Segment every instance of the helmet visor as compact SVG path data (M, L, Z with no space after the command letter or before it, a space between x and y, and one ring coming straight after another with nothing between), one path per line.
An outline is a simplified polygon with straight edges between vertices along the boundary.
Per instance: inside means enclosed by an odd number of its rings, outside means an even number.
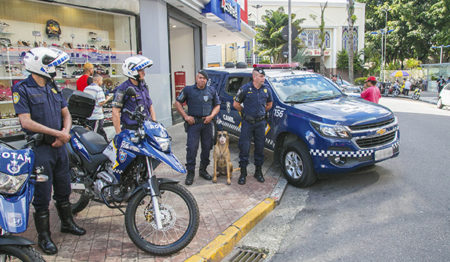
M44 65L48 65L57 58L52 56L47 55L43 55L45 56L42 59L42 64Z

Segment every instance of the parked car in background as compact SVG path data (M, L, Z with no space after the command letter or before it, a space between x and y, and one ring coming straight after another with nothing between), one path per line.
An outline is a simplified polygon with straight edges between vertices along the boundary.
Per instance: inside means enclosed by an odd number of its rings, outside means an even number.
M437 103L437 107L440 109L441 109L445 106L450 106L450 83L444 86L444 87L441 91L439 95L439 98Z
M361 87L354 85L340 78L337 81L338 85L342 92L350 96L359 97L362 91Z

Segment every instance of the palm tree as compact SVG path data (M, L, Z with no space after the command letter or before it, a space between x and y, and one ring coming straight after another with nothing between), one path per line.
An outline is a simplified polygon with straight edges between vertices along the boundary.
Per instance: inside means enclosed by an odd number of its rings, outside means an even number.
M266 10L266 14L261 17L265 25L258 25L256 28L257 33L255 37L257 42L259 54L257 55L264 56L270 56L273 62L278 63L282 63L288 60L283 56L282 51L283 46L288 42L282 38L282 34L281 32L284 27L288 25L288 14L286 14L283 7L279 7L276 11L272 10ZM295 14L292 14L291 18L293 22L292 23L292 27L297 29L299 35L302 31L300 24L306 19L295 19ZM291 42L298 47L301 47L301 40L298 38Z
M353 83L354 77L353 65L354 49L353 36L354 38L353 27L355 20L356 22L356 17L354 14L354 2L353 0L349 0L347 7L348 11L348 18L349 28L348 32L349 38L349 48L348 52L349 60L348 58L349 66L349 80L352 84Z

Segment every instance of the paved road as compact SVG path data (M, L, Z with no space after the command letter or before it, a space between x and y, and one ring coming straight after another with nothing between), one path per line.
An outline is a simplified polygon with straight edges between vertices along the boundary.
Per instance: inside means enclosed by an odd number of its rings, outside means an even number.
M448 159L450 146L450 111L436 109L435 105L403 99L383 98L379 101L393 110L399 118L401 133L401 144L399 157L378 164L374 167L347 174L329 176L325 177L312 187L305 189L288 187L280 205L248 235L238 245L269 249L271 261L448 261L450 257L450 163Z

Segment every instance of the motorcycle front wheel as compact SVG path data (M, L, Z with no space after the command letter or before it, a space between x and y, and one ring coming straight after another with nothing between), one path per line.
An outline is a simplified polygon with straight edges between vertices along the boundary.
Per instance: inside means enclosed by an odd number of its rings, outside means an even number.
M34 262L45 262L45 261L39 252L34 249L33 247L29 246L21 246L8 245L4 246L0 246L0 261L11 261Z
M185 188L178 184L161 184L160 187L161 196L158 198L161 215L162 229L158 230L156 224L153 213L153 203L150 195L143 190L136 193L130 200L126 208L125 221L126 230L130 238L136 246L145 251L154 255L163 256L169 255L177 252L187 246L194 237L198 229L199 223L199 210L195 199L191 193Z
M84 209L86 208L89 203L90 199L88 194L85 189L82 189L72 188L71 193L69 200L71 204L72 213L75 214L80 212ZM71 166L69 171L72 185L75 183L77 184L81 183L81 179L77 176L78 168L73 166Z

